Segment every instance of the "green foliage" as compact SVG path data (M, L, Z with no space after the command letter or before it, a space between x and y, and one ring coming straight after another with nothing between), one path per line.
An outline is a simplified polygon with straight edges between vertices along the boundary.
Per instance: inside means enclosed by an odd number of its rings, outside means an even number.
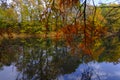
M107 8L102 8L102 13L103 17L107 20L106 26L108 26L109 30L112 32L116 32L120 29L119 24L120 26L120 10L118 6L120 5L118 4L111 4L107 5L100 5L100 7L102 7L111 6ZM115 7L117 8L114 8Z
M2 7L0 7L0 21L1 25L0 28L11 27L15 27L13 26L17 25L18 20L17 19L17 14L16 13L12 8L2 9Z
M42 0L14 0L8 5L6 1L3 1L0 6L0 20L1 28L8 27L14 27L18 26L21 29L20 32L33 33L40 33L40 32L45 30L48 31L56 31L60 29L62 27L68 24L72 24L76 23L76 21L81 23L82 25L83 23L84 19L84 14L86 14L86 16L87 20L91 22L91 26L92 24L96 26L100 25L104 26L104 25L108 27L110 31L117 31L119 30L120 20L118 16L119 16L120 10L117 8L102 8L100 7L111 6L118 6L118 4L111 4L105 5L107 4L102 4L96 8L95 7L88 4L90 6L87 6L86 11L86 13L84 13L84 6L77 1L79 0L76 0L72 2L68 0L66 1L65 5L61 5L65 2L63 2L60 0L56 1L52 0L45 1L47 0L40 1ZM19 22L21 25L20 27L18 24ZM74 4L71 4L72 3Z

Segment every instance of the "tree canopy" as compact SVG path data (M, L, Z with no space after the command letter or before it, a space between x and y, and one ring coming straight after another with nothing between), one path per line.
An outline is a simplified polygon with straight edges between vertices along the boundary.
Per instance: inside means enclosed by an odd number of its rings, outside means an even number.
M82 48L84 52L91 53L91 45L96 45L100 39L105 38L107 34L108 37L110 34L117 33L120 31L119 25L120 25L120 8L119 4L114 4L116 3L110 4L105 4L95 5L93 0L93 5L89 4L87 0L81 0L83 1L75 0L29 0L12 0L9 4L7 0L0 0L0 34L2 37L3 33L6 33L11 35L12 32L18 33L37 34L39 34L38 33L42 35L44 34L51 37L51 36L55 36L56 38L54 39L58 39L62 37L65 39L68 45L72 46L71 42L75 40L80 40L78 47ZM84 47L85 49L87 51L84 51Z

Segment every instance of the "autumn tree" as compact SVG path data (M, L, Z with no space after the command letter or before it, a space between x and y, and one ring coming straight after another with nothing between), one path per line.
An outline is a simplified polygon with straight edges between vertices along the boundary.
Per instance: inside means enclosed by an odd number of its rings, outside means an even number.
M3 26L15 27L16 25L20 30L20 32L29 33L43 33L41 34L49 35L49 33L53 32L54 35L56 40L63 38L69 46L73 46L74 44L76 47L72 49L78 48L83 50L81 51L84 53L91 54L93 50L90 50L96 45L98 45L99 40L103 39L106 34L106 32L108 27L105 27L110 25L109 29L112 29L116 30L118 29L119 23L119 18L116 17L119 16L119 11L116 7L112 13L110 9L103 8L100 7L104 7L102 5L98 6L89 4L88 1L88 0L64 0L13 0L8 6L7 0L5 1L1 0L0 11L1 15L0 16L0 22L2 25ZM112 26L116 26L117 28L112 28ZM74 42L77 41L77 43L72 43L70 42ZM108 16L107 12L108 14L110 10L110 14ZM115 15L113 18L112 15ZM17 24L17 25L14 24L18 23ZM114 23L113 21L114 19Z

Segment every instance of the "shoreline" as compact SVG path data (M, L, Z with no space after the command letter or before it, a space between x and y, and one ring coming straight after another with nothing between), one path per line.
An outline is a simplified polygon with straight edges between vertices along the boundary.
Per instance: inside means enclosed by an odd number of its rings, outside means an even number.
M0 40L7 39L11 39L24 38L52 38L52 39L56 38L60 38L61 36L62 35L57 35L57 33L55 32L47 33L49 34L43 33L36 33L32 34L28 33L29 34L25 33L13 33L13 32L9 34L5 33L4 32L1 36L0 34Z

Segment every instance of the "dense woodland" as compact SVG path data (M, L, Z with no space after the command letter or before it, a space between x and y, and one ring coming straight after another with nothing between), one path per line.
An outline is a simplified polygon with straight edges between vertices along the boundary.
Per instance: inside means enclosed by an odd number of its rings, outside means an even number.
M60 0L13 0L13 1L8 3L8 0L0 0L0 26L1 30L6 28L10 28L11 30L9 31L14 32L33 33L39 33L47 31L46 32L48 33L54 31L63 30L61 29L71 25L75 26L77 23L79 26L83 26L90 28L94 28L93 30L101 27L99 27L99 26L107 28L109 31L110 32L115 32L119 30L120 20L120 8L119 4L114 4L116 3L110 4L92 5L86 2L88 1L86 0L83 2L82 2L78 0L68 0L64 1ZM79 30L78 30L79 32L81 31Z
M73 52L77 46L77 48L82 48L83 52L90 54L92 53L91 48L95 45L100 46L101 44L101 40L112 37L116 36L120 36L119 34L120 32L120 8L119 4L116 3L95 5L93 0L93 5L92 5L86 0L82 1L76 0L65 0L67 1L59 0L14 0L10 2L6 0L0 0L0 38L6 38L6 36L9 38L20 37L27 36L31 37L32 35L38 37L43 37L43 38L47 37L51 37L55 40L58 40L62 38L66 41L66 44L73 47ZM75 41L79 41L75 43L70 43Z

